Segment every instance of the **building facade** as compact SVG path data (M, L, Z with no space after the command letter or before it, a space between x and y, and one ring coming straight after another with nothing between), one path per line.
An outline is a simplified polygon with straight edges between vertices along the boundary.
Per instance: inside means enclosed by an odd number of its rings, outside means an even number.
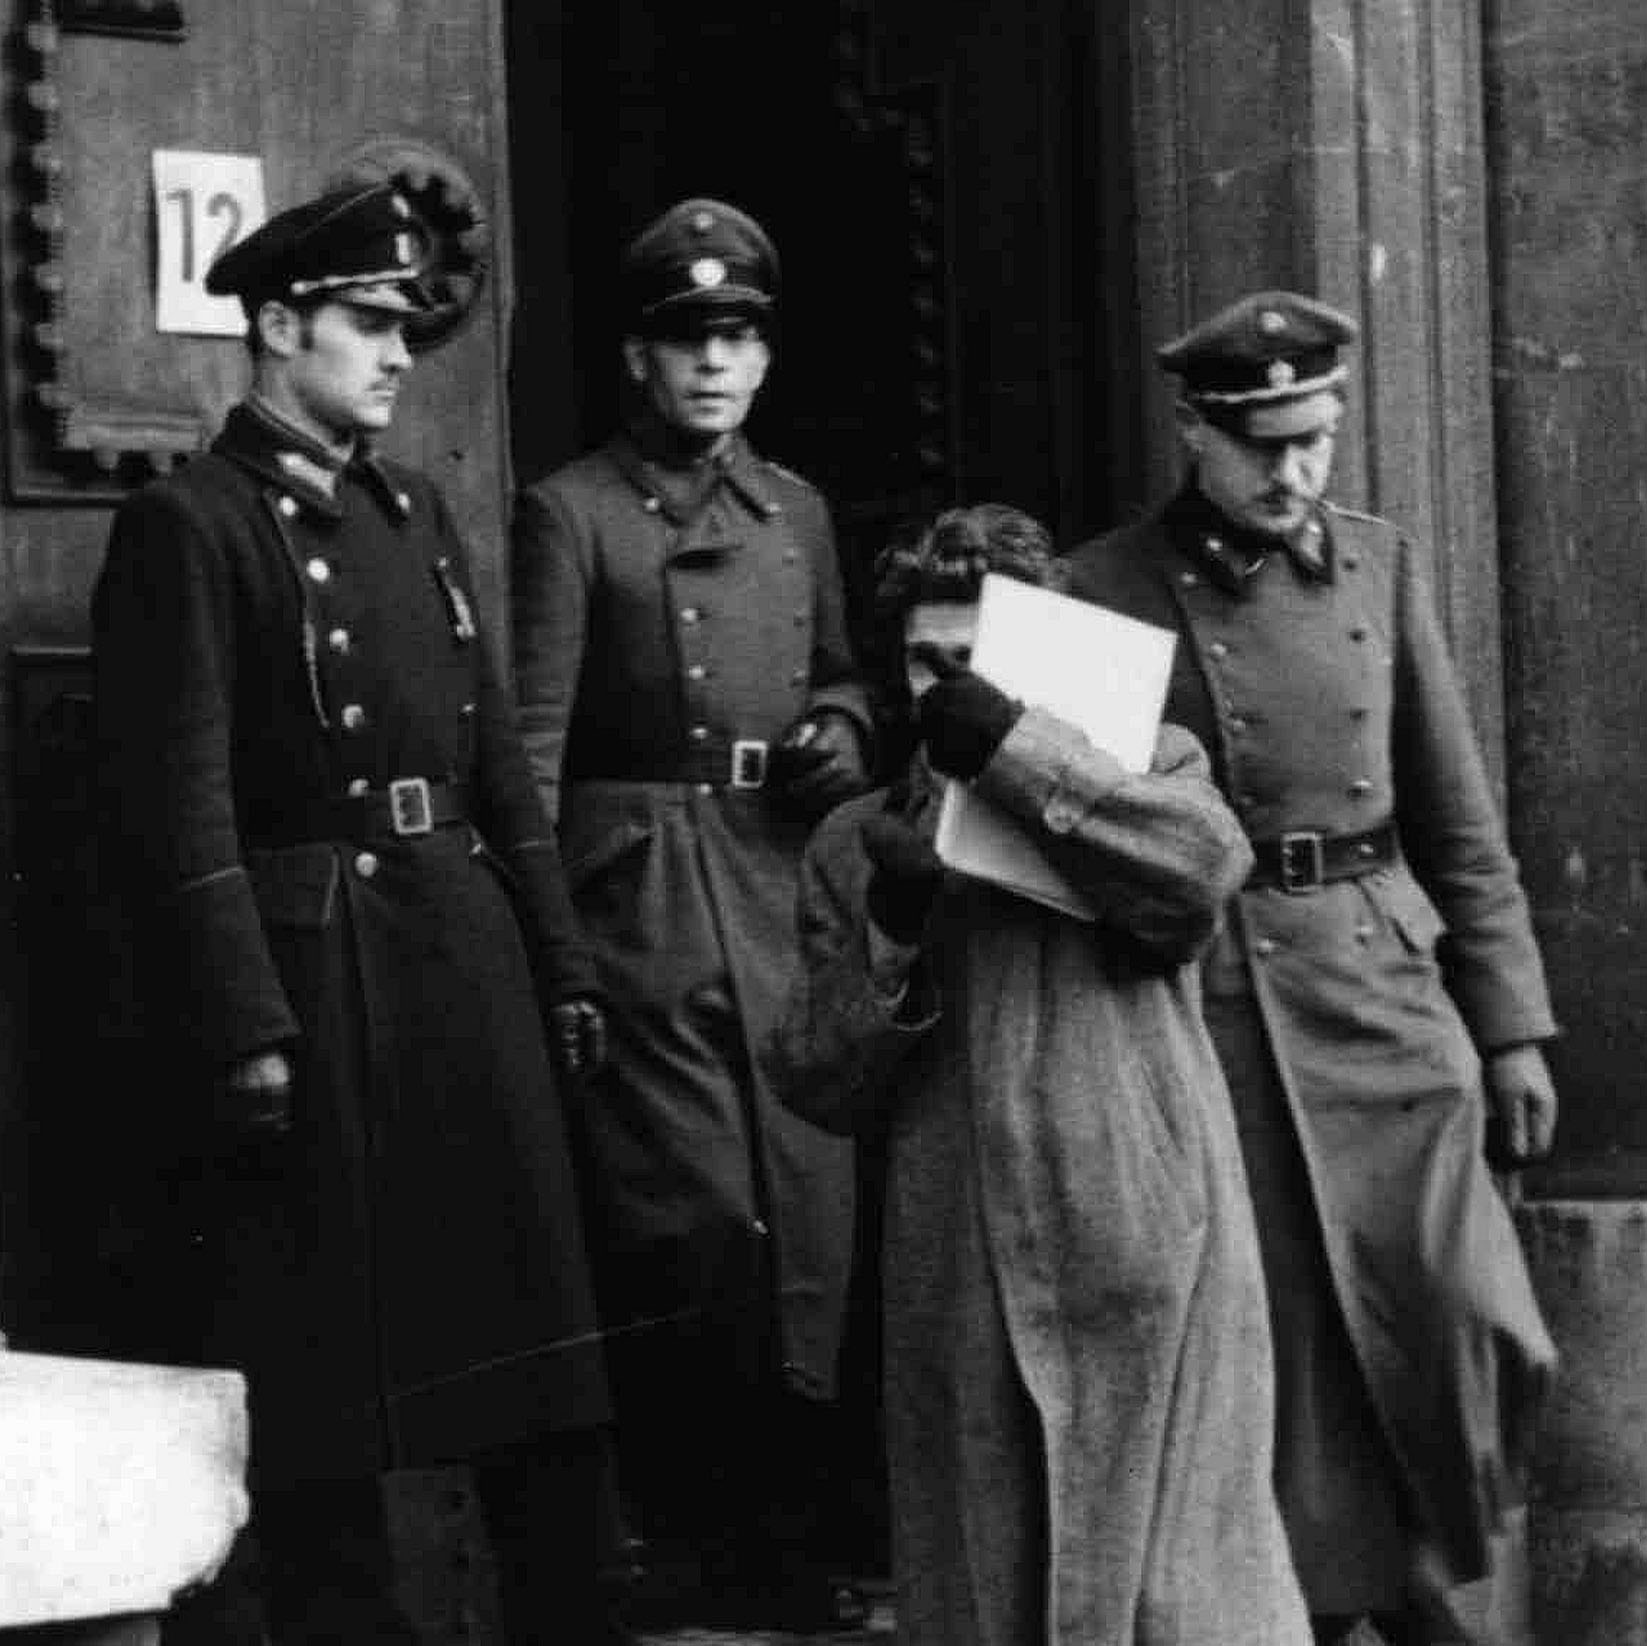
M1172 484L1175 436L1151 346L1246 288L1275 285L1315 292L1361 319L1364 339L1336 495L1400 520L1433 545L1445 614L1534 906L1565 1034L1552 1050L1564 1106L1557 1155L1519 1184L1521 1226L1565 1365L1545 1438L1530 1531L1532 1619L1545 1646L1647 1641L1647 1444L1635 1382L1647 1352L1647 995L1647 858L1631 820L1647 806L1647 640L1647 13L1633 0L921 0L706 0L690 9L638 0L4 0L4 492L1 498L0 1059L6 1065L0 1311L61 1341L73 1332L37 1254L84 1231L65 1208L122 1035L117 937L98 910L83 787L86 608L112 506L128 487L194 450L244 383L245 353L234 337L158 330L156 304L179 198L156 187L155 150L259 158L271 208L361 166L399 175L450 228L464 320L413 379L392 443L445 485L473 542L495 634L506 634L506 518L511 487L600 437L616 408L616 248L657 209L689 192L733 198L769 225L785 257L784 330L756 438L825 486L838 512L854 595L869 556L899 518L948 501L998 499L1038 512L1069 542L1127 517ZM225 208L190 221L203 236L230 228Z

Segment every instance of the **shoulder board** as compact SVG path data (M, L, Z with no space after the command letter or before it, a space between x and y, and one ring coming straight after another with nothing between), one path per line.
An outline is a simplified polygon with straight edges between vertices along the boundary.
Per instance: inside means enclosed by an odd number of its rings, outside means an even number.
M816 491L816 487L804 477L776 462L766 458L760 458L762 467L779 477L809 492Z
M1323 506L1331 515L1361 523L1380 526L1392 530L1396 530L1394 523L1383 517L1330 502L1324 502Z

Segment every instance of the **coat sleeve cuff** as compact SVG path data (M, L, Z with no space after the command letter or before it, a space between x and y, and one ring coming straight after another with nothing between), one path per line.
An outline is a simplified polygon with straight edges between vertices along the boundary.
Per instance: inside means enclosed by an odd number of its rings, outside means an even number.
M1129 775L1121 763L1064 721L1032 704L1024 711L973 784L980 797L1017 816L1036 820L1052 835L1068 834L1102 797L1122 784Z
M831 710L845 714L858 728L865 740L866 751L873 734L873 719L868 692L865 687L849 682L841 682L830 686L816 689L808 696L807 713L814 713Z
M538 991L545 1006L580 998L600 1000L603 991L568 890L557 847L548 841L525 842L508 853L509 868L519 899L518 913L532 958Z
M213 1066L224 1066L264 1050L297 1040L301 1033L265 938L251 882L244 869L237 865L186 884L176 896L169 921L161 911L174 943L171 961L176 1017L188 1040Z

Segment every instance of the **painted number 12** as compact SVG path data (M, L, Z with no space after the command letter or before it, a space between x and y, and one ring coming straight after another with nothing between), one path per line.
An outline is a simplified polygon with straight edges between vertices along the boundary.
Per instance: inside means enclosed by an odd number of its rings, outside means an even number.
M168 190L164 200L177 203L180 223L181 279L186 284L193 284L198 280L197 268L207 267L234 243L239 234L244 215L243 207L235 195L225 190L214 191L206 200L197 231L196 191L188 186ZM224 225L204 263L197 261L197 238L207 238L218 219L224 219Z

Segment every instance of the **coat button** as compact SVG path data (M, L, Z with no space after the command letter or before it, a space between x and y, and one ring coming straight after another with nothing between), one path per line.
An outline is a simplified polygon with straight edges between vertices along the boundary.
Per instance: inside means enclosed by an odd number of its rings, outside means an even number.
M798 668L791 673L790 684L797 686L805 686L810 680L809 670L805 668Z
M1210 644L1208 649L1211 656L1216 659L1221 660L1227 656L1229 649L1225 642L1215 641Z
M656 514L661 508L661 502L658 497L649 495L643 499L643 509L650 514Z
M1364 798L1372 791L1373 785L1370 780L1363 778L1357 778L1348 785L1348 794L1353 798Z
M1080 809L1068 799L1056 798L1048 802L1043 812L1043 823L1049 832L1058 835L1068 834L1073 830L1080 818Z
M705 742L709 736L709 727L702 725L693 725L689 731L689 737L695 742Z
M354 858L354 866L357 873L360 877L368 879L375 875L379 867L379 859L374 853L367 851L362 851Z
M702 664L694 664L689 666L686 672L688 679L695 681L701 681L707 678L708 672L707 667Z
M702 614L699 608L690 606L680 610L679 616L681 623L689 626L699 622Z
M1205 548L1214 555L1222 554L1225 546L1221 537L1214 535L1209 535L1205 540Z
M1362 721L1368 718L1369 710L1363 706L1355 706L1350 711L1351 720Z
M328 635L328 645L333 652L344 656L349 652L351 645L351 636L347 629L339 627L330 631Z
M308 561L305 568L308 577L317 584L325 584L331 578L331 568L326 560L316 556Z
M1367 627L1360 625L1356 625L1349 630L1349 636L1352 641L1359 642L1365 641L1368 635Z
M468 701L461 705L460 713L465 717L472 717L476 712L476 704L472 701Z
M808 621L808 612L798 610L793 615L793 621L796 627L804 627Z
M398 492L395 497L396 506L403 515L410 515L412 505L410 495L404 492Z
M1363 944L1369 943L1374 935L1374 930L1370 925L1363 923L1357 925L1354 930L1354 934L1357 941Z
M352 798L364 797L370 790L370 781L365 777L358 777L351 780L347 787L347 794Z
M366 724L366 713L362 705L350 703L344 706L341 712L341 720L345 729L352 731L360 730Z
M1236 717L1229 721L1229 730L1236 735L1243 735L1248 728L1248 723L1244 718Z
M1200 581L1198 574L1190 570L1180 572L1180 583L1186 587L1197 587Z
M299 506L295 499L288 495L284 495L279 498L276 506L281 515L289 519L296 516L299 511Z
M1258 940L1253 946L1253 952L1257 958L1266 958L1274 954L1278 946L1276 941L1266 937Z
M1340 557L1340 565L1347 570L1356 570L1360 563L1360 556L1353 554L1346 554Z
M713 794L714 790L714 786L709 783L706 782L696 785L696 792L701 796L709 796Z

